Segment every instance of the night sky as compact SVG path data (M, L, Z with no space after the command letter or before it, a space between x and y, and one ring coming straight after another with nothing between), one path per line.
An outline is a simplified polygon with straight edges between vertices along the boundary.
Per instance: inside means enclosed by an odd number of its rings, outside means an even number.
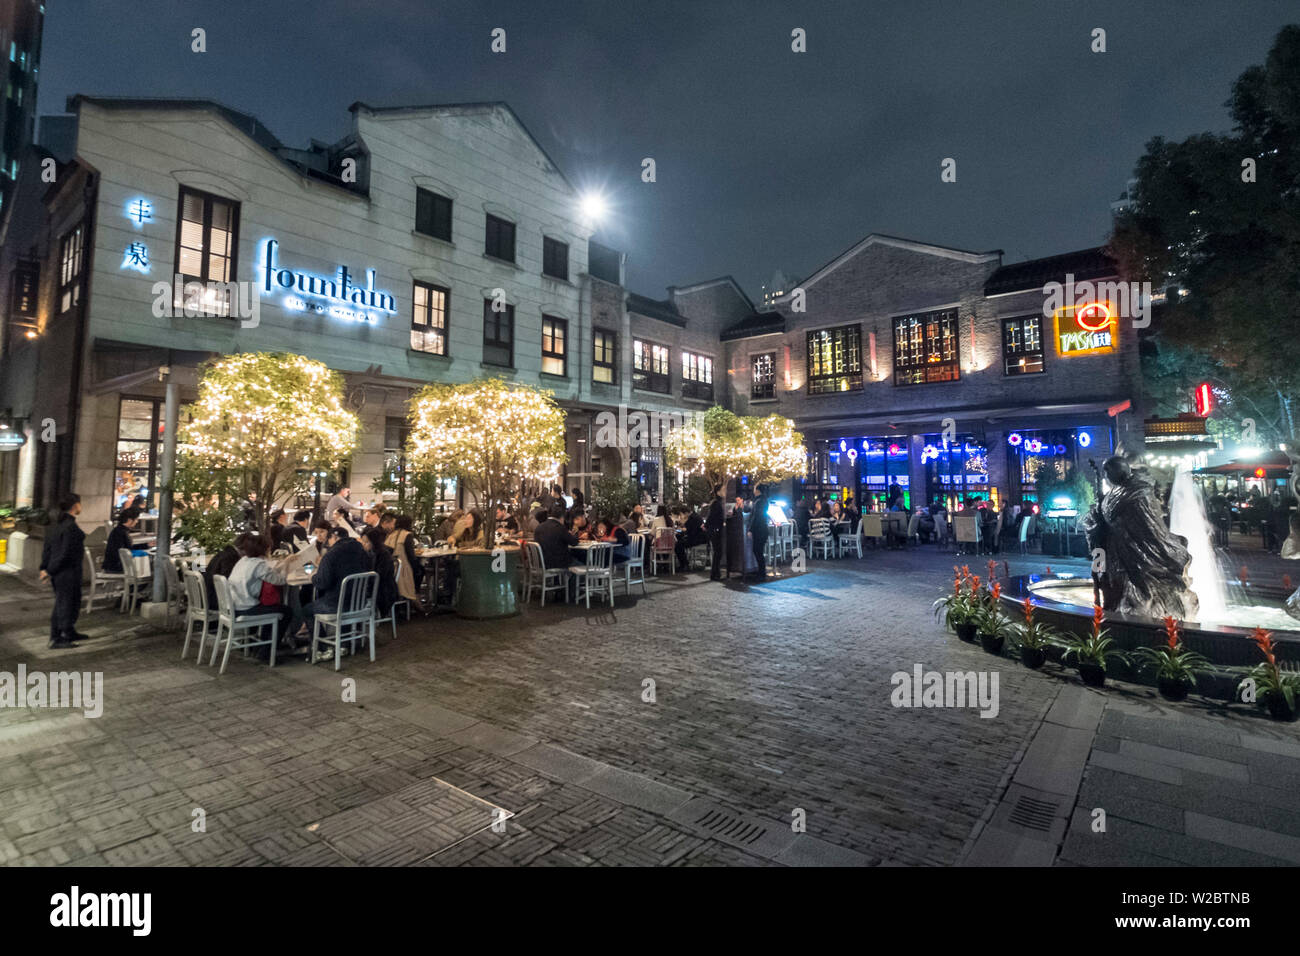
M62 112L69 94L211 98L258 117L287 145L335 139L347 132L351 102L390 105L506 100L575 185L603 187L614 209L599 238L628 252L628 287L648 295L730 272L754 298L776 267L802 278L872 231L979 251L1002 248L1008 262L1098 245L1109 229L1109 202L1118 198L1147 139L1229 129L1225 103L1232 80L1247 66L1262 62L1279 27L1300 18L1295 1L1071 0L1008 2L849 2L608 0L555 3L538 0L465 0L461 2L339 0L47 0L38 111ZM207 30L207 54L190 52L190 29ZM506 28L508 52L490 53L490 31ZM808 53L791 53L791 29L806 29ZM1090 52L1092 28L1106 29L1108 53ZM940 182L940 161L957 159L957 183ZM643 157L657 160L657 183L640 182Z

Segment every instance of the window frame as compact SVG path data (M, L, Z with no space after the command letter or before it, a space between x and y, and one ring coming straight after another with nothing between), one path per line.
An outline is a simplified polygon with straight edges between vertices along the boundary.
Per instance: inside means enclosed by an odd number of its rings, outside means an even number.
M569 282L569 243L547 236L543 236L543 244L542 275L560 281ZM548 266L554 264L552 260L562 253L562 272L551 271Z
M750 401L761 401L772 400L776 398L776 358L777 354L774 350L769 352L754 353L750 355L751 381ZM757 362L765 358L770 359L770 382L762 385L757 381L756 368ZM759 392L760 387L764 389L764 394Z
M174 307L178 312L184 310L204 316L224 318L235 318L234 302L229 301L229 297L222 301L209 304L207 295L210 283L233 283L237 281L239 233L241 202L191 187L181 185L178 190L175 240L173 248L173 272L180 277L180 284L172 290ZM202 201L202 246L200 253L201 275L188 274L181 270L181 243L184 225L184 203L187 195L192 195ZM222 202L230 207L230 253L228 259L227 279L213 279L209 274L211 250L213 202ZM193 305L186 300L184 287L191 282L201 283L204 289L199 303Z
M671 349L654 341L633 337L633 388L660 394L671 394ZM642 350L637 346L644 346L649 365L644 368L638 367ZM662 364L663 370L657 368ZM658 387L661 381L663 387Z
M450 292L449 288L419 280L413 280L412 290L411 337L410 349L424 354L449 357ZM426 292L426 305L423 311L431 319L433 314L432 301L428 294L436 292L442 294L442 327L434 327L431 320L428 324L417 322L418 307L416 303L416 290L422 287ZM416 335L426 336L432 333L440 333L442 342L441 351L435 351L414 345Z
M452 242L453 230L453 222L454 200L433 190L417 186L415 222L415 230L418 234L448 242ZM431 208L429 225L436 228L438 220L439 203L445 203L446 209L446 235L421 228L420 204L423 197L429 197Z
M615 386L619 384L618 367L619 362L618 341L618 333L594 326L593 331L593 356L592 383ZM598 356L598 341L605 340L603 351L610 356L609 361L602 361ZM596 378L596 369L609 369L610 380L606 381Z
M511 221L490 213L486 213L484 254L494 259L513 264L517 264L517 224ZM492 242L494 231L494 222L496 226L496 235L499 246L501 239L501 226L508 226L510 234L510 257L502 256L492 250Z
M78 223L61 235L59 250L59 279L57 291L59 309L58 314L63 315L79 306L81 302L81 279L85 256L83 223ZM70 258L69 250L73 245L75 249ZM66 296L67 304L63 304Z
M1041 315L1030 313L1025 315L1004 317L1000 320L1002 333L1002 355L1004 370L1004 377L1017 377L1044 374L1046 370L1045 324ZM1038 325L1038 349L1030 350L1020 346L1018 351L1011 351L1010 333L1013 326L1018 326L1020 343L1024 342L1024 324L1026 320L1035 320ZM1038 368L1026 369L1012 363L1037 358Z
M542 374L553 375L561 377L568 377L567 356L568 352L568 320L557 316L542 314L542 333L541 344ZM561 347L560 351L547 351L548 323L552 326L550 336L554 347L556 326L560 333ZM545 367L547 358L559 360L563 370L559 372L548 371Z
M713 402L714 393L713 372L714 357L686 350L681 351L682 384L682 398L687 399Z
M960 357L960 318L957 308L953 307L895 316L891 319L894 337L894 362L893 385L904 387L916 385L946 384L961 381ZM899 333L904 323L915 322L920 324L919 354L922 359L918 362L910 360L904 365L901 361ZM936 362L929 362L929 356L942 351L944 345L943 324L949 320L953 324L951 341L954 357ZM938 322L937 345L931 343L931 320ZM907 337L909 348L918 344L910 333ZM911 375L921 375L921 380L909 380ZM946 371L952 374L940 377Z
M860 322L808 331L806 335L806 356L807 392L809 396L841 393L863 391L862 347L862 332ZM831 348L832 364L838 366L831 371L814 373L814 364L820 365L820 358L814 363L814 342L817 337L843 335L837 355L836 343L832 337ZM856 339L855 346L851 348L848 339L851 333ZM843 358L844 367L838 367L840 363L835 361L836 357ZM851 352L856 355L856 359L848 357ZM843 383L843 387L838 387L837 383Z
M484 298L483 347L481 363L506 368L514 368L514 354L513 345L515 337L515 307L508 303L503 312L497 312L492 309L493 299ZM505 364L488 359L489 348L504 348L508 350L508 360ZM500 337L502 318L507 323L508 341L503 341ZM488 339L488 319L491 318L495 334L494 338Z

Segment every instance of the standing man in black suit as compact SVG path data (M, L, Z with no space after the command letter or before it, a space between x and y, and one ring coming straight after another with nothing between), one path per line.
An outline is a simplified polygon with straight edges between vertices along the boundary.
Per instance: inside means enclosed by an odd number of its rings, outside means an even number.
M713 489L713 499L709 507L705 522L705 531L707 532L712 554L712 564L710 580L721 580L721 565L723 546L723 533L725 525L725 510L721 494L721 485L715 485Z
M756 488L757 493L750 519L750 530L752 534L752 546L760 581L766 580L765 548L769 532L768 500L765 485L760 485Z
M44 542L39 574L40 581L50 580L53 584L55 599L51 620L50 649L75 648L74 639L85 639L86 635L75 632L75 625L80 605L85 534L74 520L81 510L80 496L70 493L60 498L59 507L62 513L58 522L47 535Z

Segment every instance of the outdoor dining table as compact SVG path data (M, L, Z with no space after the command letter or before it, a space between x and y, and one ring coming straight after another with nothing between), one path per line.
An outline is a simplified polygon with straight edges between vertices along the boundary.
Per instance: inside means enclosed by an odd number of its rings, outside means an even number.
M571 555L580 560L584 566L591 566L590 556L596 549L607 548L612 551L615 547L615 542L599 541L581 541L576 545L570 546ZM570 581L575 583L576 590L576 578L570 574ZM566 601L571 597L566 588Z
M451 606L446 602L439 604L445 562L456 557L456 550L452 548L425 548L415 550L416 556L424 567L431 569L432 574L426 574L429 590L429 596L428 605L430 609Z

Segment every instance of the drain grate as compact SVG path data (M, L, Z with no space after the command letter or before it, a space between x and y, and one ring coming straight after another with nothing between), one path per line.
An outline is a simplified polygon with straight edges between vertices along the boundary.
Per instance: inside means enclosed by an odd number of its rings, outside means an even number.
M1025 828L1046 832L1050 830L1056 818L1060 805L1059 801L1042 800L1022 794L1009 815L1009 821Z
M761 838L767 831L767 827L749 823L734 815L712 808L695 821L696 825L718 836L743 845L751 845Z

